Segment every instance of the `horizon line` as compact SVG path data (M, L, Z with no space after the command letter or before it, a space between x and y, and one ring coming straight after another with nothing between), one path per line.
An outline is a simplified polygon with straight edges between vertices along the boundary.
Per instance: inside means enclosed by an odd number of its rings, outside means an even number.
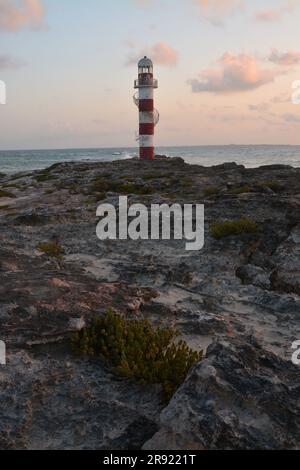
M261 144L257 143L253 144L233 144L210 144L188 145L166 145L156 146L156 149L181 148L187 148L210 147L271 147L300 147L300 143L298 144L273 144L267 143ZM74 147L52 148L24 148L14 149L10 148L4 149L0 149L0 152L17 152L50 151L56 151L79 150L122 150L131 150L136 149L138 152L138 147L134 146L114 147L108 147Z

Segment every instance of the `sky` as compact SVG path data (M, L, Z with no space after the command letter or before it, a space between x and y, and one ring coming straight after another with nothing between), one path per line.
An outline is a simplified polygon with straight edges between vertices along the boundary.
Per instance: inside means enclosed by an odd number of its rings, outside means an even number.
M155 141L157 146L245 144L300 144L300 106L292 103L292 83L300 78L300 0L110 0L0 0L0 80L6 83L7 105L0 105L0 149L45 149L105 147L134 147L138 121L138 113L132 99L134 93L133 82L137 75L137 61L146 54L153 60L159 87L155 92L155 105L160 113L160 122L157 127Z

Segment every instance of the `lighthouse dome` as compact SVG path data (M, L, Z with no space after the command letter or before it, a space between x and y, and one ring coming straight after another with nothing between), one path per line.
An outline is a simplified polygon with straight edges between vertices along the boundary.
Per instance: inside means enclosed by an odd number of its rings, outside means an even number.
M144 55L144 59L143 57L139 62L138 65L140 68L143 67L153 67L153 64L151 60L145 56Z

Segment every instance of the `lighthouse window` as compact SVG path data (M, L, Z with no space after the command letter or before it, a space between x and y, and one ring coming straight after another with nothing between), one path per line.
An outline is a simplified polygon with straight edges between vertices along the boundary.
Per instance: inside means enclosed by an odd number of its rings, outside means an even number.
M151 68L149 67L143 67L140 69L140 73L151 73Z

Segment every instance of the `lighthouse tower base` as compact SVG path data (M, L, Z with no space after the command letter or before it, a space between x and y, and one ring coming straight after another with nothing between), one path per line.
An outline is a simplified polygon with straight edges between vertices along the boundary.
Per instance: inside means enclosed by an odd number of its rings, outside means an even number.
M154 147L140 147L140 159L143 160L154 160L155 158L155 151Z

